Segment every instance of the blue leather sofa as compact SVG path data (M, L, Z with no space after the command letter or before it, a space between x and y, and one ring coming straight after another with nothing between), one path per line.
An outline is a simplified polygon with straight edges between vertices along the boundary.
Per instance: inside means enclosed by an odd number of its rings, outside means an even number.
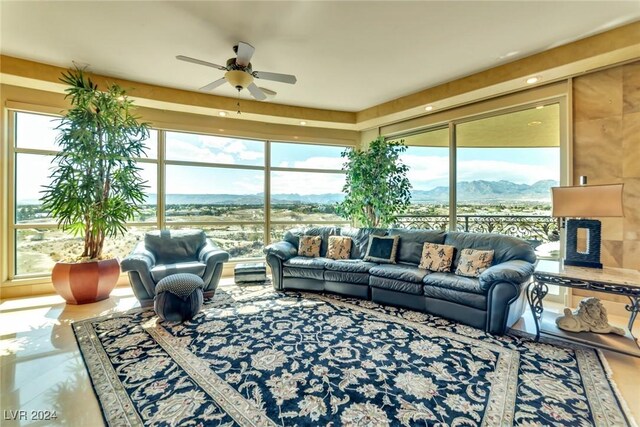
M143 307L153 305L156 284L164 278L172 274L181 273L190 273L199 276L204 282L203 295L205 299L213 297L221 276L223 268L223 263L229 260L229 254L218 247L208 238L202 230L155 230L145 234L145 241L137 244L133 251L121 262L121 268L123 272L127 272L135 295Z
M280 291L295 290L327 292L368 299L379 303L404 307L433 314L475 327L494 334L502 334L520 318L525 308L525 286L531 279L536 258L533 248L524 240L504 235L407 229L361 229L330 227L317 227L286 231L283 241L265 247L266 260L271 268L274 288ZM451 271L455 271L462 249L494 250L493 264L477 278L458 276L451 272L445 273L433 272L418 268L424 242L450 245L456 248ZM381 264L363 261L370 234L400 236L396 264ZM351 256L350 260L335 260L326 258L328 239L331 235L349 236L352 240ZM319 257L311 258L298 256L299 238L303 235L321 235L323 240Z

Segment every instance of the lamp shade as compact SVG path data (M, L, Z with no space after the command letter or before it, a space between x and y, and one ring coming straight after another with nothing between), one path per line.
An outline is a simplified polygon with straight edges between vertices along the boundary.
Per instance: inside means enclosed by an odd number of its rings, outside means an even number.
M552 187L552 216L557 217L590 218L607 217L622 217L623 213L622 196L623 184L612 184L608 185L592 185L561 187Z

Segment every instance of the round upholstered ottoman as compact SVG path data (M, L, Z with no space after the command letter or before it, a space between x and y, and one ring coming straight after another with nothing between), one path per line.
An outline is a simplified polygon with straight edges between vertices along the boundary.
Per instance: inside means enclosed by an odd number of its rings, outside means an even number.
M201 310L203 303L203 290L204 284L202 279L197 275L186 273L178 273L166 277L160 280L156 286L156 294L154 300L154 307L155 311L162 320L177 322L183 322L191 319Z

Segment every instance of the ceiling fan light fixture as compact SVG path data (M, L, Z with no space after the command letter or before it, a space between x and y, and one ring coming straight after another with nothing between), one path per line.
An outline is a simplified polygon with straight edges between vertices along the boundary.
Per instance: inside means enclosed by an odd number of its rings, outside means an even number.
M254 79L252 75L246 72L239 70L230 70L225 73L225 79L234 87L239 90L246 88L252 83Z

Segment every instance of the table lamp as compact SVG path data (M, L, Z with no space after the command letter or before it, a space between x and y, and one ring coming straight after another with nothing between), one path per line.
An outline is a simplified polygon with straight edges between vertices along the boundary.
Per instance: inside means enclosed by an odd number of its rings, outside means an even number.
M571 218L566 221L566 253L564 264L568 265L595 268L603 268L600 261L601 235L601 224L600 220L585 218L612 217L623 217L622 194L624 184L594 185L586 185L586 177L580 176L580 186L552 187L552 217ZM578 233L581 228L586 232L586 241L585 250L578 250Z

